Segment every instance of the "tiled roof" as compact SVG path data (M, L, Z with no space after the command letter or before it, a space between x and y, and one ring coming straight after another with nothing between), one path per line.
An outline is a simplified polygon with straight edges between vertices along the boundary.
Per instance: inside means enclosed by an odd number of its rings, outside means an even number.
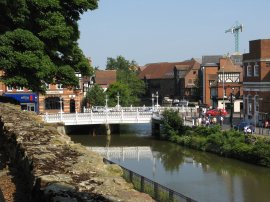
M224 57L221 55L209 55L207 56L202 56L202 66L218 66L220 58Z
M116 70L97 70L95 73L95 80L96 84L103 85L109 85L115 82L116 82Z
M241 66L239 65L235 65L232 60L228 57L226 58L222 58L220 61L220 67L222 68L220 68L218 72L223 72L223 68L222 67L224 67L224 72L242 72L243 70Z
M145 65L141 73L140 71L139 78L141 79L145 79L143 78L150 79L164 79L173 78L174 76L174 68L180 69L187 70L198 64L194 59L182 62L173 62L169 63L169 62L158 63L154 63ZM199 65L197 65L198 67L199 69Z

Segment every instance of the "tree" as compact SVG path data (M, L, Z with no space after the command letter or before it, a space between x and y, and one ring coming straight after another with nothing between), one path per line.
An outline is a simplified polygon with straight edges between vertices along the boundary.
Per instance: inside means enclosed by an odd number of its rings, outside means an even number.
M128 86L120 82L116 82L112 84L108 87L108 88L106 92L108 96L109 101L108 99L109 106L113 107L117 105L118 100L117 96L119 96L119 104L122 106L128 106L132 104L132 99L131 92Z
M109 70L117 70L117 81L124 84L128 86L130 92L132 104L131 102L130 104L137 105L139 102L139 97L144 94L145 90L145 85L143 81L138 78L138 66L135 61L130 61L126 60L123 56L119 56L115 59L111 58L107 58L107 64L106 69Z
M97 0L71 0L67 1L51 0L2 0L0 3L0 70L3 70L5 73L4 77L0 77L1 81L8 85L26 87L34 91L44 93L46 88L46 83L61 83L66 87L74 87L78 85L78 79L75 75L75 72L80 72L84 75L91 75L93 71L84 55L78 46L77 40L79 39L78 21L81 14L88 10L92 10L97 8Z
M94 84L94 85L87 93L85 98L84 99L84 104L85 102L84 106L88 106L86 105L88 104L92 106L105 106L105 100L106 96L104 91L103 90L98 84Z
M162 116L161 123L163 127L163 132L167 138L174 135L184 134L184 126L182 118L179 116L178 112L171 109L167 110L165 110L162 112Z

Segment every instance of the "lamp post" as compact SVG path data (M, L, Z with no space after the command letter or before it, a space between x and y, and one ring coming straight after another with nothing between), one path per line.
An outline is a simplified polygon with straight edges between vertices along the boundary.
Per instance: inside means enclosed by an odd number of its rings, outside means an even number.
M120 107L119 103L120 95L119 97L119 92L117 92L117 108L119 111L119 105Z
M230 95L230 107L231 111L230 116L230 123L232 129L233 127L233 123L232 122L233 118L234 106L234 88L232 88L232 91Z
M263 98L259 98L258 96L253 97L255 98L255 108L254 113L255 111L254 116L255 114L254 121L255 131L253 132L256 132L257 118L259 118L258 113L259 115L259 103L262 99L263 101Z
M225 105L224 101L225 93L224 80L224 67L222 67L222 74L223 88L223 109L225 109Z
M61 96L59 101L60 105L60 120L62 120L62 119L63 109L62 111L63 101Z
M108 103L108 95L106 93L105 100L105 107L107 111Z
M154 94L152 92L152 108L154 108Z
M157 102L156 106L157 104L157 109L158 107L158 99L159 95L158 97L158 91L156 91Z

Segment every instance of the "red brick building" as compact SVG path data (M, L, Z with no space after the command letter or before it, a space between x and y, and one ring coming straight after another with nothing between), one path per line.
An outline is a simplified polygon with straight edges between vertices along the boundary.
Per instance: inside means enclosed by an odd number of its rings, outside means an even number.
M249 42L249 53L244 54L243 57L244 72L243 81L243 91L244 110L245 118L250 120L257 124L261 121L270 120L270 39L260 39L258 40L254 40Z
M212 56L202 56L201 75L201 80L203 96L202 97L202 102L214 108L224 108L228 109L230 105L230 97L232 92L235 99L234 102L234 112L240 112L242 104L242 96L243 92L242 85L242 69L241 65L242 61L242 55L233 55L229 57L225 56L217 55Z
M200 67L200 63L194 59L181 62L174 62L168 63L170 62L154 63L148 64L142 67L140 67L141 71L139 75L140 79L144 80L146 87L146 95L150 100L152 94L156 94L158 91L159 98L160 100L165 97L175 98L180 99L186 99L193 102L197 94L194 89L196 89L195 82L198 77L198 72Z
M79 87L76 89L71 89L63 88L61 84L48 84L46 94L44 95L38 94L27 89L23 87L19 87L15 88L10 86L6 86L6 85L0 82L0 95L4 95L8 97L11 97L15 99L20 102L21 107L23 110L34 111L38 113L57 113L61 111L61 105L62 107L62 112L67 113L73 113L81 111L81 107L83 96L83 92L82 88L83 86L83 82L81 76L81 74L77 73L76 76L79 77ZM0 71L0 76L3 75L3 71Z

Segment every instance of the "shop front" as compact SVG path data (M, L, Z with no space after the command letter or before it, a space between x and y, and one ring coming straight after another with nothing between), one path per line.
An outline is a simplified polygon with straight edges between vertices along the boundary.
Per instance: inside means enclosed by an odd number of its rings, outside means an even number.
M20 102L21 109L24 110L38 112L38 97L36 93L4 93L3 96L10 97Z

